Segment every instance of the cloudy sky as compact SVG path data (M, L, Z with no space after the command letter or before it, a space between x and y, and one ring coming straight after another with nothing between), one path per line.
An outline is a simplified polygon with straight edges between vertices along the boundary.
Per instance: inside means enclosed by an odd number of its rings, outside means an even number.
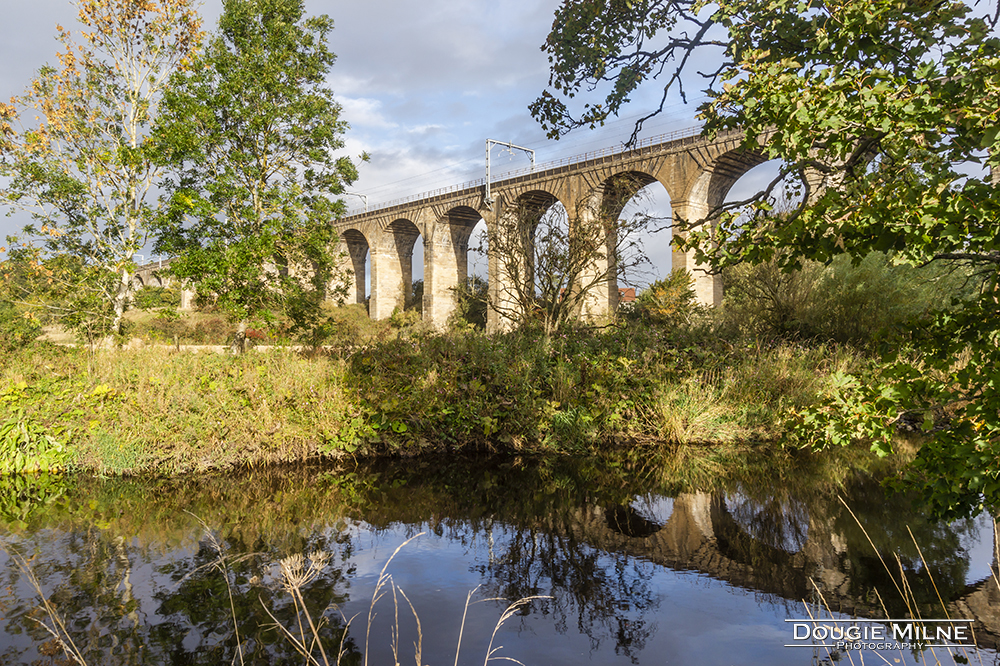
M347 151L354 156L366 151L372 156L351 191L366 194L372 204L484 177L486 138L507 141L534 149L539 163L620 144L630 136L633 119L652 104L656 91L635 98L628 116L596 131L579 130L557 142L548 139L526 109L548 82L547 58L540 48L549 30L559 0L305 0L308 13L330 15L337 26L329 41L338 58L328 80L352 127L347 136ZM58 44L55 40L55 24L74 25L76 11L69 0L3 0L4 16L0 40L0 99L22 92L39 66L54 60ZM643 138L695 125L696 96L689 105L675 103L659 118L647 123ZM667 237L661 234L645 241L660 275L669 269ZM522 154L511 155L494 148L494 171L527 166L528 158ZM662 189L656 184L645 206L653 212L664 212L670 206ZM208 0L201 6L207 29L214 29L222 0ZM0 218L0 237L22 226L24 218ZM349 205L364 205L358 196Z

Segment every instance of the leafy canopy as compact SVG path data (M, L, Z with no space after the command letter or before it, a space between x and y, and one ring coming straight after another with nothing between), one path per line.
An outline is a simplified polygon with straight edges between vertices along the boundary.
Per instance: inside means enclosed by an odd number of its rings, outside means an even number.
M318 323L319 305L335 277L335 259L330 250L336 239L331 222L344 211L338 196L358 174L350 158L335 156L347 126L324 80L335 59L325 40L334 23L326 16L305 17L303 0L226 0L216 35L190 69L173 78L158 128L164 162L172 169L166 184L167 213L161 220L157 249L177 256L170 264L171 273L192 283L202 301L214 301L235 321L271 317L282 311L305 329Z
M684 67L707 47L715 49L711 68L699 63L711 99L700 108L708 136L733 128L744 132L743 148L782 162L778 176L748 200L726 204L711 213L715 222L689 234L680 244L716 266L774 261L787 270L800 268L807 259L825 263L844 253L857 262L873 251L887 252L895 263L959 265L973 277L975 289L958 292L926 329L915 332L915 349L888 351L874 381L842 377L826 404L801 416L801 431L822 442L844 443L859 437L874 440L878 453L888 450L897 422L919 416L930 435L907 479L923 488L934 507L945 513L964 513L985 502L1000 504L1000 312L997 295L1000 272L1000 200L991 173L1000 173L1000 45L997 35L997 2L972 4L954 0L720 0L714 6L656 0L570 0L562 5L545 48L552 55L552 87L531 107L536 117L555 135L616 113L639 85L667 71L663 97L683 82ZM604 82L612 86L603 105L588 106L580 119L572 116L568 100L579 91ZM790 213L771 214L780 196L792 201ZM685 220L692 230L701 221Z

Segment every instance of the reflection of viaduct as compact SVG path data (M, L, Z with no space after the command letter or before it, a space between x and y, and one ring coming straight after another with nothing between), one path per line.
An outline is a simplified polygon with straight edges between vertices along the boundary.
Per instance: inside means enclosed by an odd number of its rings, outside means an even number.
M494 206L485 205L483 181L435 192L344 218L338 222L341 239L355 276L352 295L357 303L365 300L365 265L367 252L371 251L371 317L381 319L409 305L413 247L418 237L424 237L424 319L434 327L443 328L455 305L453 288L464 282L468 274L468 244L475 226L482 218L492 234L503 216L529 209L540 215L558 202L568 211L597 210L615 220L627 202L620 194L624 182L640 187L659 181L667 191L675 220L693 221L705 219L711 209L720 203L738 178L765 159L759 154L739 151L739 134L725 134L709 142L696 129L648 139L631 150L590 154L490 183ZM585 315L599 317L617 308L618 289L613 277L597 296L585 303ZM716 304L721 297L721 283L711 275L696 275L696 293L701 303ZM504 258L492 255L488 257L491 298L503 301ZM674 252L673 266L693 268L692 256ZM491 310L490 328L501 326L499 315Z
M570 537L607 552L622 553L676 569L696 571L745 589L778 596L794 603L818 600L810 579L817 584L829 609L852 616L873 618L884 617L879 601L871 593L860 599L852 588L849 569L844 566L847 545L844 538L833 531L829 521L810 519L796 548L774 546L754 537L730 512L723 494L694 493L681 495L674 499L672 514L662 525L650 521L628 507L588 507L578 510L568 523L546 525L552 533L568 532ZM945 599L950 617L977 620L975 631L979 646L997 649L1000 644L1000 585L992 577L966 588L953 598ZM879 590L884 595L897 593L893 590ZM991 570L998 571L995 557Z

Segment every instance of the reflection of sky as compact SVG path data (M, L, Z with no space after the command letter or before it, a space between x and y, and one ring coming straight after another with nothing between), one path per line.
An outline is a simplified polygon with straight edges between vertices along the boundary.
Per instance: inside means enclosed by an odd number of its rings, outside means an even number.
M974 528L971 532L963 534L962 545L966 552L969 564L965 583L969 585L978 583L991 577L991 567L996 559L994 521L985 511L973 519Z
M498 632L497 643L505 646L500 655L516 658L527 664L696 664L705 665L744 664L795 665L812 663L813 649L783 647L791 641L791 627L784 619L806 617L802 604L739 588L698 573L678 571L648 563L637 562L653 591L652 603L644 615L629 606L627 597L620 599L618 616L634 622L645 622L652 632L643 648L634 651L635 661L616 651L612 628L598 627L588 636L576 630L578 608L567 602L567 626L561 628L544 602L533 602L531 615L513 618ZM480 532L475 539L451 540L428 533L411 542L398 553L387 571L414 603L421 622L425 654L431 662L452 662L467 593L486 581L478 568L488 564L486 538ZM413 529L407 527L406 534L390 529L373 538L360 533L355 559L358 574L352 577L352 600L343 610L348 617L361 612L354 625L355 640L362 641L370 596L384 562ZM465 629L461 663L479 663L484 659L490 635L506 603L489 602L471 605ZM391 663L390 635L393 613L391 595L380 601L371 646L373 663ZM634 505L645 516L662 521L668 519L673 505L669 498L647 498ZM410 658L415 632L409 609L400 597L403 656ZM909 664L923 663L911 654L887 651L881 654L890 663ZM622 566L623 556L601 554L600 561L606 572ZM495 529L495 552L501 552L511 536L505 529ZM866 651L864 660L885 664L879 656ZM486 590L478 590L472 600L482 599ZM550 592L545 586L539 594Z
M559 594L558 602L534 601L526 615L514 615L498 632L494 646L504 646L498 655L519 659L526 664L697 664L707 666L733 664L799 665L812 662L812 648L785 648L793 629L783 620L808 616L801 603L741 588L694 571L677 571L636 557L600 552L579 543L572 549L558 550L561 563L594 557L597 565L589 582L598 587L598 601L579 602L563 585L554 585L535 559L530 562L528 578L538 586L530 594ZM352 554L345 568L351 570L340 589L351 598L339 611L353 620L351 634L356 644L363 647L369 604L379 573L398 546L421 531L427 532L401 548L386 571L412 602L421 621L425 663L452 663L468 592L475 590L465 624L460 664L483 663L493 629L508 603L482 600L503 587L497 566L512 549L517 532L497 522L492 531L450 518L434 526L393 523L386 528L348 521ZM162 621L154 594L167 594L177 589L169 574L170 563L190 562L196 554L195 548L144 547L133 539L130 550L130 580L142 623L155 624ZM392 663L391 635L396 616L390 589L377 605L370 643L370 664ZM978 530L964 531L963 544L971 559L969 582L981 579L992 561L992 527L987 516L975 520ZM21 541L24 551L37 552L36 566L63 558L69 536L49 529ZM662 524L670 520L675 500L654 495L639 498L632 504L643 516ZM415 625L406 601L398 595L401 663L412 660ZM885 652L882 656L890 663L911 664L922 663L909 653ZM620 634L646 636L631 648L631 656L617 645ZM0 633L0 645L27 646L30 638ZM183 640L193 650L200 639L215 640L192 631ZM880 657L866 651L864 663L884 663ZM21 598L30 598L33 593L22 584ZM535 545L552 538L538 533ZM995 655L984 652L984 662L990 663ZM522 554L533 546L529 536ZM826 615L819 609L811 609L818 618ZM340 567L341 557L334 555L333 562Z

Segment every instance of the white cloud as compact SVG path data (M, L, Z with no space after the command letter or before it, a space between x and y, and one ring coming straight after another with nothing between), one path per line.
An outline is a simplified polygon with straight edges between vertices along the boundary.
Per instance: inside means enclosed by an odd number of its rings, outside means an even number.
M349 123L352 128L377 128L381 129L396 128L398 124L387 119L381 111L383 104L381 100L368 98L355 98L342 96L336 99L341 105L343 109L341 117Z

